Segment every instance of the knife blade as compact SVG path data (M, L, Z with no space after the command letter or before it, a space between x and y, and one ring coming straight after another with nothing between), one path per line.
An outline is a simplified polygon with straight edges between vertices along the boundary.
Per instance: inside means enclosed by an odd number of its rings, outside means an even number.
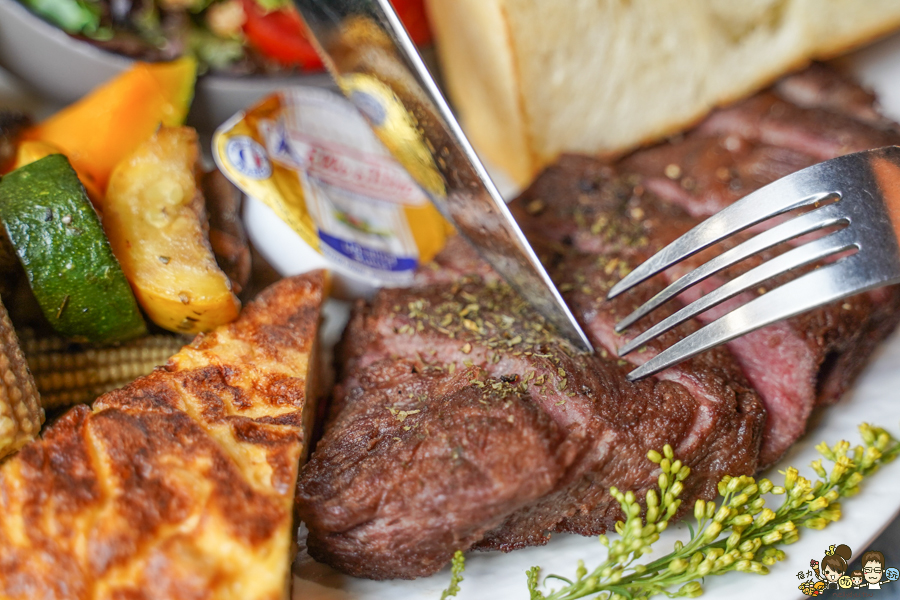
M388 0L293 0L309 31L312 40L342 92L359 108L380 139L423 189L438 209L514 289L556 328L559 333L582 351L593 352L591 344L531 247L463 132Z

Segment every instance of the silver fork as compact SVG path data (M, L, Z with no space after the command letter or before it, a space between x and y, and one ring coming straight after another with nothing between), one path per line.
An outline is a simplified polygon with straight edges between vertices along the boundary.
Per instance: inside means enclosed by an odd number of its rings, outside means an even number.
M795 247L729 281L646 330L618 350L622 357L686 320L773 277L844 252L849 254L800 276L757 297L690 334L628 374L632 381L648 376L713 347L770 324L858 293L900 281L900 147L893 146L842 156L796 172L755 191L690 230L625 276L607 295L611 299L689 257L745 229L792 210L811 207L809 211L785 221L733 247L679 278L616 325L616 330L620 332L688 288L722 270L764 250L806 234L832 227L837 230Z

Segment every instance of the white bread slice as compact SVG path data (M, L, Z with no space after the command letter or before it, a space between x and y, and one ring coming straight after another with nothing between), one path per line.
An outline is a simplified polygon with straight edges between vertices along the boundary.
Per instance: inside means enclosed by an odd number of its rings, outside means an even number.
M787 71L802 67L811 60L831 57L900 26L900 0L426 0L448 92L479 154L523 184L562 152L617 153L681 130L702 117L712 108L756 91Z

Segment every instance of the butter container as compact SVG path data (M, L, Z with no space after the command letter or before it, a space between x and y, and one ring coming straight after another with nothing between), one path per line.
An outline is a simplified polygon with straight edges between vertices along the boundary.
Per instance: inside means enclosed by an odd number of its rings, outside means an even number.
M348 297L366 295L376 287L408 285L418 265L428 262L440 251L452 229L430 202L428 197L373 133L358 109L342 96L325 89L296 87L274 94L222 124L213 137L213 156L220 170L250 198L244 213L253 244L285 276L323 267L333 270L336 295Z

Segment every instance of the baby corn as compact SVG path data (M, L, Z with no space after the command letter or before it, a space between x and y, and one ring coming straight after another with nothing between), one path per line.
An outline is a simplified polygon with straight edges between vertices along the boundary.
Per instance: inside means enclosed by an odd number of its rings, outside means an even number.
M44 421L44 413L33 378L28 370L27 365L5 307L0 301L0 458L16 451L37 436Z
M149 336L111 347L90 348L70 343L63 339L54 337L37 339L30 330L22 333L22 344L28 364L33 374L44 408L49 409L80 403L89 403L108 391L124 386L140 376L148 374L157 366L162 365L186 343L186 338L166 335Z

